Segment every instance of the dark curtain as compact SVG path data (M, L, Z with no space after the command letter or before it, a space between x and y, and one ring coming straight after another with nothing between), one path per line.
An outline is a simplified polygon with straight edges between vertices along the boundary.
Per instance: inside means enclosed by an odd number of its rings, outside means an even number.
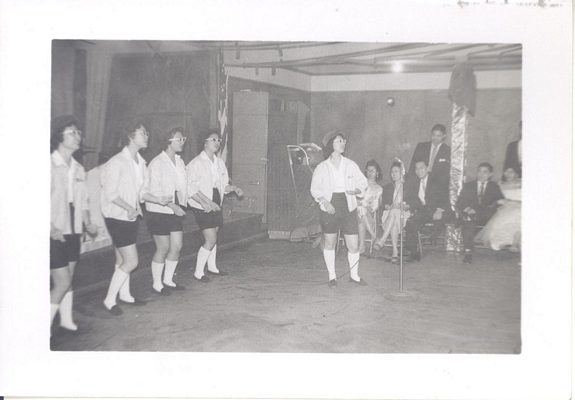
M210 77L211 59L208 52L198 51L187 53L127 54L115 55L112 62L105 133L101 152L106 158L116 153L123 144L123 129L126 123L133 118L139 118L145 121L150 134L149 148L141 153L148 161L160 152L166 144L162 137L168 130L177 126L185 128L188 139L186 150L187 158L191 157L195 150L198 137L204 134L209 128L210 114Z

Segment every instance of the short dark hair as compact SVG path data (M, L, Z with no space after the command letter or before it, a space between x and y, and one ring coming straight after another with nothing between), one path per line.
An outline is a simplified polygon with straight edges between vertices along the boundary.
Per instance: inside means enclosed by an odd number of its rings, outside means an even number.
M428 161L421 159L423 160L420 160L416 161L414 165L416 166L418 162L419 163L424 163L425 166L428 167Z
M129 120L124 124L124 134L129 138L133 137L132 135L135 131L141 127L146 127L146 124L144 120L138 118L134 118Z
M334 140L338 137L341 137L342 139L346 139L344 133L340 131L336 131L326 144L326 145L323 150L324 154L324 158L326 159L332 154L334 150L333 145Z
M507 182L507 178L505 176L505 172L510 169L514 171L517 176L519 176L518 172L516 168L512 166L509 166L505 168L502 174L502 182Z
M66 128L73 126L79 128L79 124L77 119L71 115L62 115L64 116L59 116L52 119L51 125L50 148L51 152L58 148L59 144L63 142L63 133Z
M374 167L376 170L377 175L376 176L376 181L380 181L382 173L381 172L381 168L379 164L374 159L370 159L365 165L364 174L367 175L367 169L370 167Z
M438 131L442 132L443 135L447 134L446 133L446 127L442 124L436 124L432 127L431 132Z
M491 174L492 173L493 173L494 168L493 167L490 163L486 162L481 162L478 166L478 170L483 167L487 168Z
M184 134L184 129L181 127L176 127L172 129L165 135L165 145L168 146L170 142L170 139L173 139L178 132Z

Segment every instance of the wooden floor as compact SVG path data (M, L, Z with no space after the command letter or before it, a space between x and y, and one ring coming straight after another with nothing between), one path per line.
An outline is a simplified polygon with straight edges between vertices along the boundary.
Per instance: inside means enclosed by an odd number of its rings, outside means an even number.
M398 286L398 267L379 259L361 259L360 274L370 285L361 288L349 282L347 276L341 276L337 288L327 288L327 275L320 250L311 248L309 244L267 240L221 253L218 257L219 267L228 271L230 275L213 279L208 285L194 281L189 269L194 259L180 263L177 281L187 286L187 291L173 293L170 297L152 297L150 273L138 273L133 280L134 292L150 301L145 307L123 307L124 315L116 317L107 314L100 304L106 292L98 290L76 298L76 319L85 332L74 335L66 334L53 336L52 350L86 350L252 352L335 352L417 353L519 353L521 349L520 324L520 276L519 257L509 253L478 249L472 265L462 265L460 256L439 251L428 251L422 261L404 266L404 287L412 295L407 297L393 296ZM345 274L348 268L346 256L342 251L336 261L338 274Z

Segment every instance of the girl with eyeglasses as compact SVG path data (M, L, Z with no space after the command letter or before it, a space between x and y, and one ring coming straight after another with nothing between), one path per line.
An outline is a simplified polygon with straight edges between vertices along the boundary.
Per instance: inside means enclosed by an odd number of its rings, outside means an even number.
M359 251L357 213L357 201L356 196L362 197L368 186L368 181L358 166L355 162L343 156L346 146L346 140L342 132L334 132L326 138L324 151L328 157L317 166L313 173L310 191L313 197L320 206L320 217L324 238L324 248L323 253L329 277L328 287L337 286L337 278L335 270L335 247L337 243L338 233L343 234L348 252L348 259L350 271L350 282L360 285L365 287L366 283L359 275Z
M239 197L243 196L243 192L240 188L230 184L228 172L224 161L217 156L221 143L221 139L218 133L210 133L204 140L202 152L191 161L186 168L188 184L188 201L205 241L198 251L194 275L195 279L205 283L211 281L204 273L206 262L208 273L216 276L226 275L227 273L218 269L216 264L217 242L217 235L219 230L223 225L222 203L224 194L235 192Z
M182 152L186 139L183 135L183 128L174 128L166 136L167 144L166 148L150 162L149 169L150 177L149 190L151 194L159 198L169 198L169 203L165 205L158 204L151 202L146 202L148 228L154 239L156 248L151 264L153 283L153 292L160 295L167 295L171 293L165 289L185 290L182 285L178 285L172 280L179 260L183 237L183 225L187 196L187 187L185 165L178 153Z
M90 222L89 206L86 185L86 174L83 166L74 159L73 155L80 147L82 136L77 127L77 123L73 117L64 116L56 118L52 121L51 146L53 150L51 154L51 220L50 243L50 274L52 285L50 292L51 312L51 322L59 310L60 316L60 327L67 331L77 331L78 327L73 320L73 292L71 287L76 264L79 260L81 244L81 234L85 230L92 235L96 235L98 227Z
M130 292L130 274L138 265L138 256L136 244L139 222L142 215L141 203L145 201L165 206L172 200L171 196L158 197L149 192L149 173L145 161L138 151L147 147L149 135L143 122L136 121L127 126L126 135L128 143L122 150L101 167L101 209L116 252L116 267L108 288L107 294L103 302L106 309L113 315L119 315L123 313L121 309L116 303L118 296L122 304L139 306L147 303L132 296Z

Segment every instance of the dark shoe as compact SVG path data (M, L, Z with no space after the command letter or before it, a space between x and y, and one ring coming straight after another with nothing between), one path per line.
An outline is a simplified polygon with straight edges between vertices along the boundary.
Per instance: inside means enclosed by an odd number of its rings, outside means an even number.
M133 302L131 302L125 301L121 299L119 299L119 302L123 304L134 306L143 306L147 304L147 301L140 299L136 298L135 297Z
M104 308L111 314L115 316L118 316L123 314L123 312L121 308L117 305L115 305L110 308L104 305Z
M210 271L208 268L207 273L209 274L217 276L227 276L228 274L227 272L223 271L220 270L220 271L216 273L217 272Z
M165 284L164 283L164 288L166 288L170 290L181 291L186 290L186 287L181 285L177 284L174 286L169 285Z
M365 280L361 279L358 281L355 280L351 278L350 277L349 281L360 286L367 286L367 282Z
M463 259L463 263L466 264L471 264L472 262L472 255L470 254L465 254L465 255Z
M333 279L328 282L328 287L333 287L337 286L337 280L335 279Z
M210 282L210 279L205 275L200 278L197 278L194 274L194 279L203 283L207 283Z
M159 291L154 288L152 288L154 293L161 296L169 296L171 293L167 287L164 287Z

